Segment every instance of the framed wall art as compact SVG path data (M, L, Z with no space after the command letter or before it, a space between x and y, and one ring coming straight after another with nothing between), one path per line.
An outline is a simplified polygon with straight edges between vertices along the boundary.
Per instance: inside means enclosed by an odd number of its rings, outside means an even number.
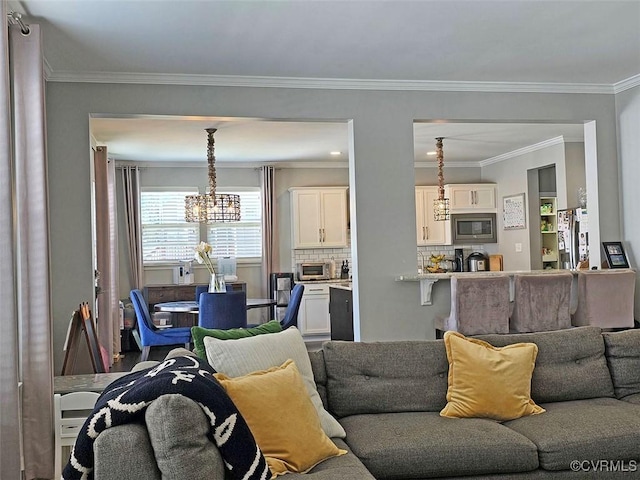
M526 228L526 214L525 193L522 193L503 197L503 226L504 230L522 229Z
M621 242L602 242L602 243L608 266L612 269L617 268L629 268L630 266L623 246Z

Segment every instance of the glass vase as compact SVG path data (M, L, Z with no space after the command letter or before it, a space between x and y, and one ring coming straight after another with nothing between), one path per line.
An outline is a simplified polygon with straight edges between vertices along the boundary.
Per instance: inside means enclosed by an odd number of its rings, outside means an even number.
M214 273L210 275L210 279L208 291L209 293L220 292L226 292L226 286L224 278L224 274L216 274Z

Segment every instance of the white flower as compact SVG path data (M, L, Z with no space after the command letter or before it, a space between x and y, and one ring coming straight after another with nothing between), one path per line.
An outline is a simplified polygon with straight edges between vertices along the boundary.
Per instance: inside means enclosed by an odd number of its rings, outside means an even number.
M214 275L215 271L211 259L210 254L212 251L212 246L202 240L195 248L195 253L194 257L199 264L204 264L207 268L210 274Z

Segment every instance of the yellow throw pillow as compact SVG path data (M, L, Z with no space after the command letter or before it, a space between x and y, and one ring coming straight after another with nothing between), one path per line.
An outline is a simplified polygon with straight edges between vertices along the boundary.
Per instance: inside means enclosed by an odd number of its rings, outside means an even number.
M530 343L518 343L498 348L478 339L468 338L457 332L448 331L443 334L449 366L448 379L447 404L440 413L441 416L462 418L475 417L488 418L500 421L510 420L528 415L543 413L545 410L537 405L531 398L531 380L538 351L537 345Z
M264 455L274 477L289 472L304 473L325 459L347 453L345 450L338 449L322 429L317 412L312 403L297 367L292 360L288 360L281 366L251 373L244 376L232 378L220 373L215 374L246 421L257 443Z

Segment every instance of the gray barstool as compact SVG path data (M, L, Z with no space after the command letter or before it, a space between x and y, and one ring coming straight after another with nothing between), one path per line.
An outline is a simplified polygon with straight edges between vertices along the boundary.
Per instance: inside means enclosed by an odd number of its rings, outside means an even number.
M571 273L550 273L548 274L532 274L514 275L514 304L510 322L510 331L514 333L522 333L548 331L571 328L570 306L572 281L573 277Z
M458 332L464 335L472 335L509 333L510 295L510 280L508 275L498 275L484 276L479 273L472 276L458 277L454 275L451 279L451 307L449 316L443 319L436 319L435 324L438 338L440 333L449 330Z
M573 325L578 326L590 325L607 329L618 328L634 328L634 301L636 274L630 270L602 270L600 271L587 271L578 273L578 303L577 308L572 318Z

